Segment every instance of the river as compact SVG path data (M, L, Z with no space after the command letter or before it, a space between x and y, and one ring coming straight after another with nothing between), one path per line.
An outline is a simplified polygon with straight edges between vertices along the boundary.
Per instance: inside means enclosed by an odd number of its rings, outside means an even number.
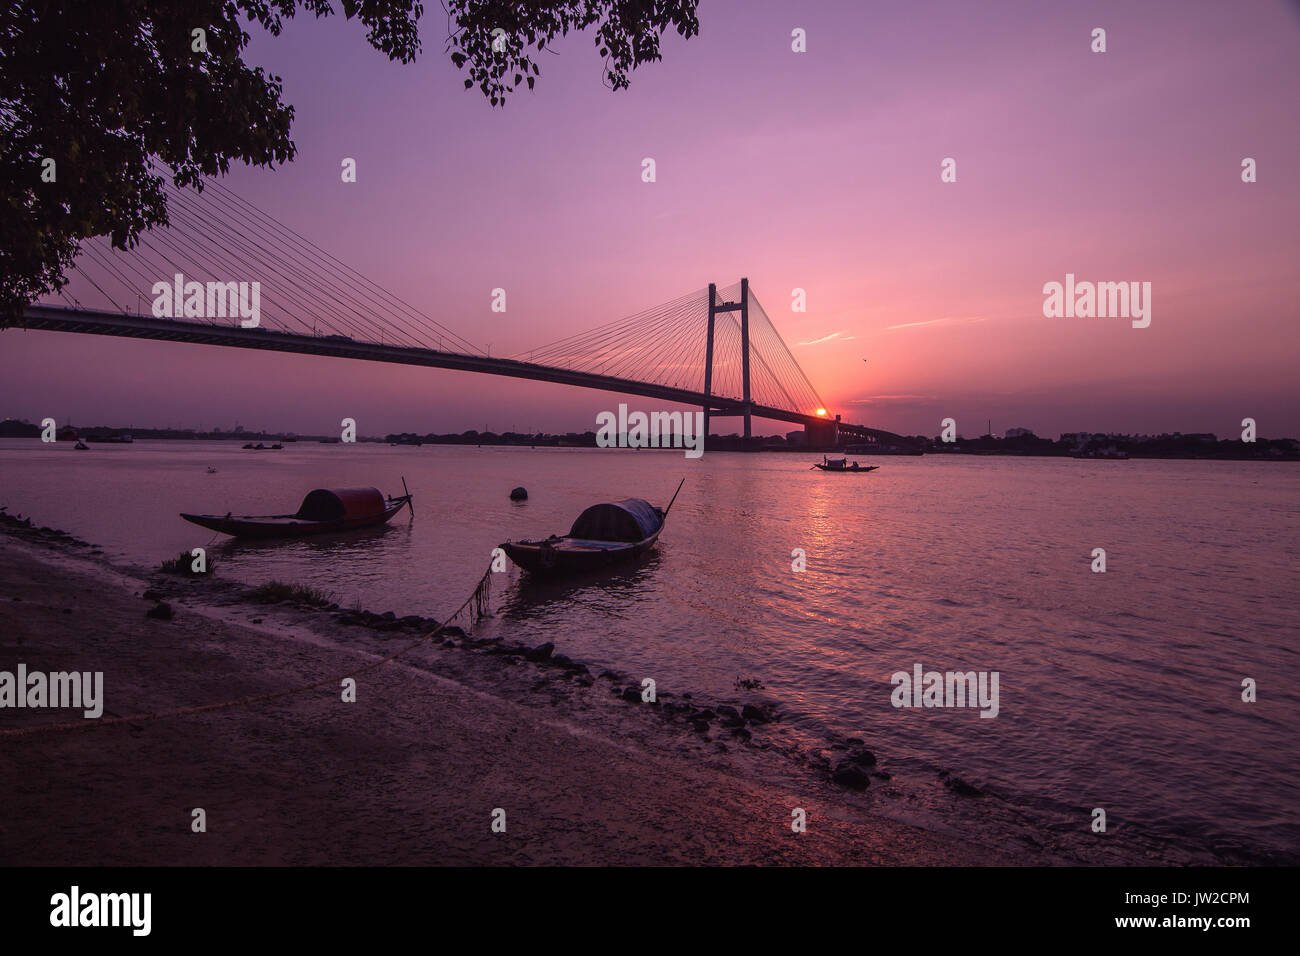
M671 451L291 443L281 451L245 451L235 442L143 441L82 451L25 439L0 443L0 505L103 546L111 559L148 569L183 549L207 546L220 575L258 584L274 578L323 588L342 605L437 617L461 604L503 540L562 533L587 504L633 495L663 506L682 477L687 479L655 554L633 569L573 586L535 584L514 568L494 578L493 612L476 633L541 644L582 661L652 678L661 689L734 699L741 681L784 708L784 732L812 747L831 737L859 736L883 756L895 779L890 810L901 817L1019 847L1068 846L1087 859L1089 841L1109 839L1133 862L1300 862L1300 692L1296 640L1300 611L1300 466L1288 463L1052 459L960 456L887 457L871 475L833 475L808 469L814 455L709 453L697 461ZM311 488L369 485L400 495L404 475L416 505L381 531L277 543L234 544L177 518L180 512L288 513ZM985 719L978 708L894 707L891 674L922 670L998 672L998 715ZM942 771L973 784L985 797L961 801L937 783ZM1090 832L1095 808L1107 811L1107 835ZM1242 701L1242 680L1256 681L1258 701ZM1105 550L1106 573L1092 571L1097 548ZM508 500L516 484L530 491L524 504Z

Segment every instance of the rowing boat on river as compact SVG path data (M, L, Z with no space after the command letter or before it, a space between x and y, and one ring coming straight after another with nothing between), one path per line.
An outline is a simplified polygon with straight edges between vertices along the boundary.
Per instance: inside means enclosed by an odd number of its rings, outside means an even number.
M600 569L636 558L653 548L664 526L668 512L677 496L676 492L667 507L661 510L643 499L632 498L592 505L578 516L567 535L554 535L542 540L507 541L500 546L515 564L533 574L544 575L570 574Z
M878 465L861 466L855 461L850 465L845 458L837 459L829 459L824 457L823 463L816 463L811 467L827 472L857 474L864 474L879 469Z
M375 487L362 488L316 489L307 494L297 512L283 515L221 515L180 513L184 520L218 532L241 538L285 538L360 529L384 524L404 507L410 508L413 515L412 495L408 492L402 496L385 498Z

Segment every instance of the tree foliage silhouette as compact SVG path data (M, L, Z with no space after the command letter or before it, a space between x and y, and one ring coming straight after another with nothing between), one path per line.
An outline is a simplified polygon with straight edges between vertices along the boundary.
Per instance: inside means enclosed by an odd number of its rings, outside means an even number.
M671 26L685 39L698 34L697 0L555 0L551 2L523 3L512 0L447 0L448 24L447 50L454 65L469 72L463 84L467 90L477 85L493 106L504 105L507 95L524 83L531 90L541 69L534 56L556 38L595 26L594 42L605 61L605 84L614 90L628 88L630 71L645 63L661 60L659 37Z
M227 174L233 160L270 168L293 160L297 150L290 137L294 108L282 100L282 79L241 61L250 37L240 23L254 22L276 37L299 10L319 18L339 14L360 23L371 46L396 61L410 63L422 51L418 24L425 10L420 0L5 0L0 13L0 325L17 323L28 302L63 287L81 241L105 234L116 248L132 248L146 229L168 223L164 177L155 160L167 165L175 186L201 189L204 177ZM659 58L659 37L671 25L685 38L698 33L694 0L443 0L448 16L447 53L458 68L468 70L467 89L477 84L494 107L526 80L530 89L541 71L532 54L568 32L593 27L611 89L626 88L630 70Z

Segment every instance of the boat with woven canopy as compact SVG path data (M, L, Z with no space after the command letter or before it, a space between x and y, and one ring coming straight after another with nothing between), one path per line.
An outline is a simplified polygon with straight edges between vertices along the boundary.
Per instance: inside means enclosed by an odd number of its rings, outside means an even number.
M223 515L180 513L183 519L199 526L236 537L247 538L283 538L333 532L349 531L384 524L405 506L413 512L412 497L408 490L403 496L385 498L374 486L361 488L316 489L308 493L296 513L279 515Z
M554 535L542 540L507 541L500 546L517 566L534 574L562 574L596 570L636 558L653 548L665 524L668 512L677 496L676 492L667 507L661 510L640 497L592 505L578 516L567 535Z

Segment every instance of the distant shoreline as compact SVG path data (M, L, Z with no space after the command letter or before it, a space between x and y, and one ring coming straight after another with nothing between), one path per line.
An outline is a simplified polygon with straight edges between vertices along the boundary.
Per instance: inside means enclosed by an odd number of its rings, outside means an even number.
M1300 461L1300 440L1259 438L1254 442L1223 440L1208 434L1145 436L1127 436L1097 433L1085 440L1082 433L1053 440L1030 435L1007 439L989 436L945 442L920 436L905 437L905 445L874 447L843 440L838 446L808 446L777 436L757 436L747 443L740 435L722 435L710 434L705 451L764 452L872 457L931 455L955 455L1112 460L1134 459L1179 460ZM80 439L91 444L130 444L135 440L214 441L264 446L252 450L270 450L269 443L287 445L340 444L339 436L301 435L289 432L237 432L95 426L72 428L60 428L58 442L70 444ZM426 445L546 448L596 448L596 433L532 434L469 432L419 435L408 433L357 437L357 443L417 447ZM38 425L10 420L0 423L0 438L40 439L41 429ZM654 451L666 449L621 448L620 451Z

